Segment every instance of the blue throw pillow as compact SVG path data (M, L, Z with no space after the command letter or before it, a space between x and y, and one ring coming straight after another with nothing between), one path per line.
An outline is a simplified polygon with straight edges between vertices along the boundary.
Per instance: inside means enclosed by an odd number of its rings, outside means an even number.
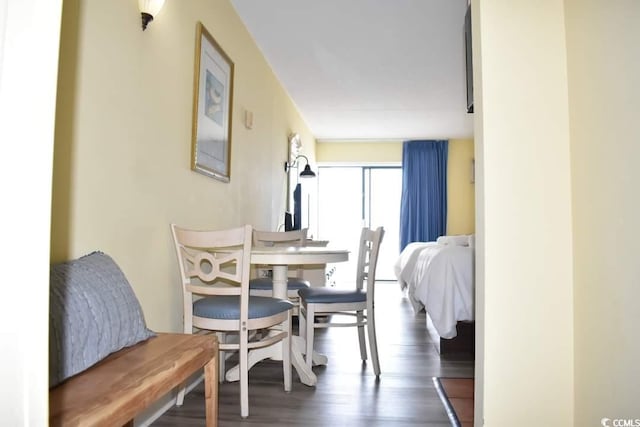
M94 252L78 259L52 266L50 270L49 376L49 386L53 387L64 380L90 367L112 353L147 339L155 334L147 328L140 305L127 279L112 258L101 252Z

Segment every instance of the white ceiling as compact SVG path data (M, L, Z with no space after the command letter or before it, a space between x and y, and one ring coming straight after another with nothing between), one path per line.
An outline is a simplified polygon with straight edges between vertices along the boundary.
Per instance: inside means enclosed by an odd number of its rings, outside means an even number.
M473 134L472 115L466 113L465 59L463 26L467 0L230 0L279 79L294 101L317 140L346 139L350 140L371 139L377 140L431 138L470 138Z

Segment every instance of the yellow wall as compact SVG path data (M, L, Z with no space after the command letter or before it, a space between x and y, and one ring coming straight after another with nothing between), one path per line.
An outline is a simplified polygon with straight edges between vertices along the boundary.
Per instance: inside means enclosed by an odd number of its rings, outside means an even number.
M494 2L472 1L474 24L474 49L480 44L481 52L474 50L475 87L483 88L476 93L475 133L477 174L475 184L484 190L477 193L477 240L476 301L480 308L476 321L480 353L475 361L479 374L480 409L476 414L477 425L496 426L574 426L572 225L568 95L563 0L545 0L535 2Z
M640 55L637 42L640 38L640 2L633 0L606 2L595 0L565 0L566 15L571 135L571 154L573 187L575 347L575 426L600 425L601 418L620 419L640 419L640 347L639 332L640 270L638 266L640 227L640 203L638 185L640 181L640 130L638 126Z
M475 186L471 181L471 162L474 156L474 147L473 140L459 140L451 139L448 145L448 205L447 234L470 234L475 232ZM402 164L402 141L318 141L316 148L317 161L322 163L393 164Z
M448 191L447 198L448 202L447 213L447 235L470 234L475 233L475 183L472 182L472 162L474 158L474 144L473 140L457 140L453 139L449 140L448 151L447 178Z
M315 141L290 99L278 82L230 4L227 0L169 1L145 32L141 30L137 2L129 0L98 1L82 0L64 0L54 172L54 196L52 214L52 261L58 261L77 257L94 250L101 250L111 255L123 269L141 302L149 327L159 331L178 331L182 329L182 307L175 256L169 230L170 222L192 227L223 228L249 223L261 228L276 229L285 207L285 175L282 166L287 157L287 136L294 131L301 135L305 152L313 160ZM195 31L199 19L235 63L235 76L230 183L223 183L190 170ZM245 129L242 119L245 109L254 113L253 130Z

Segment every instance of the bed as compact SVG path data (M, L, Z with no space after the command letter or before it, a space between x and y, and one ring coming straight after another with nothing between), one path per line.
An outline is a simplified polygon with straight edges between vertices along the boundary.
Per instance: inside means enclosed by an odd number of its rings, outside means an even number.
M428 326L435 331L440 338L450 340L460 335L460 329L465 328L465 334L474 333L467 330L469 326L473 327L474 315L474 235L462 235L458 236L442 236L434 242L412 242L404 248L394 266L394 271L401 288L405 291L415 313L426 311Z

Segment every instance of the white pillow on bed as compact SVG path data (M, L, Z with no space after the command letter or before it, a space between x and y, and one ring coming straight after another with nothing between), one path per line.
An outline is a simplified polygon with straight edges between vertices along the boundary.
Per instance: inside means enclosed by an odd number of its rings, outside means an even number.
M446 236L440 236L435 242L441 245L462 246L469 246L469 235L444 235Z

